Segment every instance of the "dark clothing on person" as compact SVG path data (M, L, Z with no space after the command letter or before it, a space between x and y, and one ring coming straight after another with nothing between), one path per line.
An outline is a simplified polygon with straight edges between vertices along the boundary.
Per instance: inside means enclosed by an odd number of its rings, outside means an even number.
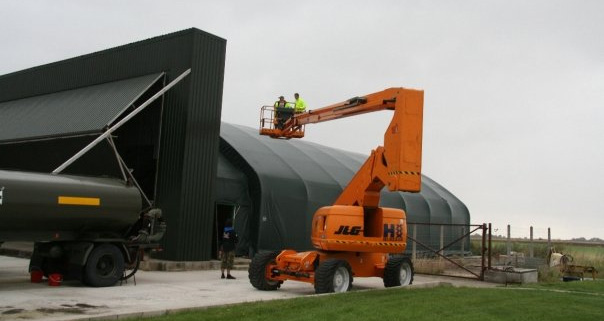
M227 252L234 251L236 247L236 245L238 241L238 237L233 227L225 227L224 230L221 242L221 247L220 247L223 252Z

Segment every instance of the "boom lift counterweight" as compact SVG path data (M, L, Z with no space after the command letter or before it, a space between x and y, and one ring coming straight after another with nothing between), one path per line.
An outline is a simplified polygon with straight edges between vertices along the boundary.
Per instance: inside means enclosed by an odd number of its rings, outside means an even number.
M421 163L423 100L423 91L401 88L391 88L361 97L356 97L340 103L283 118L280 110L269 106L262 107L260 134L278 138L303 138L306 124L317 123L382 110L394 110L393 117L384 135L384 146L377 146L336 200L333 205L320 208L314 215L312 223L311 241L317 251L297 252L292 250L270 253L260 253L253 258L249 271L250 281L254 287L263 290L276 290L286 279L314 283L316 293L333 292L343 292L349 290L353 277L383 277L385 287L410 284L413 279L412 263L408 258L396 255L405 252L407 231L405 212L399 209L379 207L380 191L385 187L392 191L419 192L421 187Z

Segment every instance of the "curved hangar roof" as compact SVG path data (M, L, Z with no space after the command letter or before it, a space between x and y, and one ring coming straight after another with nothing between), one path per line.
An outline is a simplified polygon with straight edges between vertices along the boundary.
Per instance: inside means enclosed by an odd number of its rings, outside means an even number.
M366 159L365 155L340 150L301 140L292 140L275 139L259 135L257 129L222 122L221 127L221 150L227 159L247 175L253 209L246 224L257 239L256 250L279 250L285 248L292 248L298 250L311 249L310 238L312 215L320 207L332 204L343 188ZM380 206L400 208L406 210L408 223L470 224L470 216L467 207L451 193L430 178L422 174L422 191L418 193L392 192L382 191ZM417 225L417 241L435 248L439 245L440 226ZM447 227L445 234L445 245L460 236L461 227ZM413 230L409 227L409 237Z

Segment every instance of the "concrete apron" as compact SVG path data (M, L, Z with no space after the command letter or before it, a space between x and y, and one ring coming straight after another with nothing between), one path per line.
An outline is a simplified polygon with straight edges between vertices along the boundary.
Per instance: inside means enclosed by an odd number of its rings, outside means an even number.
M315 295L313 286L305 283L286 281L278 291L259 291L251 286L248 279L247 271L237 270L231 272L238 279L232 280L220 279L220 270L206 270L171 272L159 271L138 271L135 280L131 279L125 284L104 288L94 288L86 287L76 281L65 281L59 286L49 286L46 279L41 283L31 283L28 268L29 260L21 258L0 256L0 320L31 319L58 320L93 320L154 316L186 310L237 303L291 298L311 295ZM414 284L408 288L434 287L443 284L471 287L492 287L497 285L473 280L432 276L416 275ZM382 278L355 278L352 290L383 289Z

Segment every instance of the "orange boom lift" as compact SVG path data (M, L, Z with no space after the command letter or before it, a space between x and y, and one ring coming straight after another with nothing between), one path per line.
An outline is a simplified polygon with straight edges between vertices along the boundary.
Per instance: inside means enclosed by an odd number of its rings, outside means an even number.
M392 191L419 192L421 187L421 170L423 91L401 88L391 88L318 109L296 114L289 108L262 107L260 133L275 138L302 138L306 125L382 110L394 110L393 117L384 135L384 145L376 148L342 192L333 205L320 208L313 216L311 238L315 251L299 252L292 250L284 250L280 252L261 252L254 256L249 268L249 278L252 285L261 290L276 290L286 280L302 281L314 284L316 293L349 291L354 277L381 277L386 287L412 284L413 278L413 266L408 258L401 255L406 249L407 229L405 212L399 209L379 207L380 191L385 187Z

